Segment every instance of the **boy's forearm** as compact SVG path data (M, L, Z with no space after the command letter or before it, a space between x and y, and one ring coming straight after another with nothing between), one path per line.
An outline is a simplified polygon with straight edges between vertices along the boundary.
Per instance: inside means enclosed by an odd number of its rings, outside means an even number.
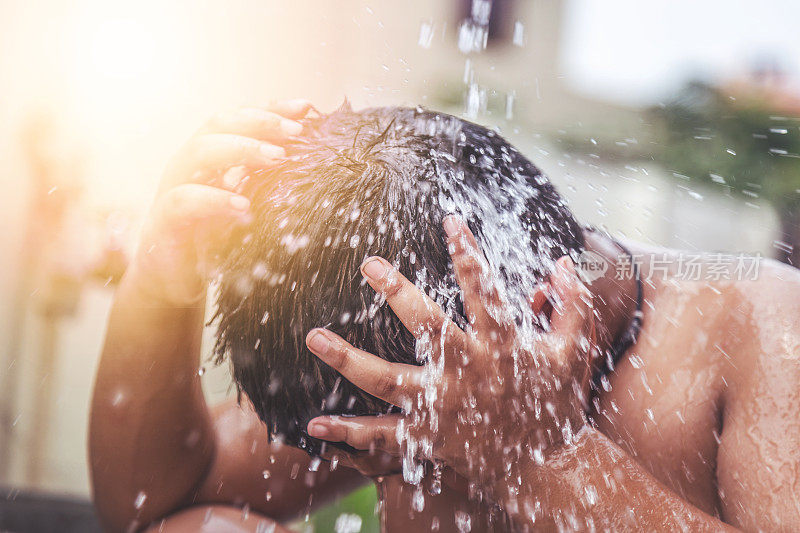
M378 493L381 503L381 515L384 531L406 533L410 531L438 531L442 533L456 533L464 530L468 523L471 531L508 530L501 522L504 518L500 512L492 515L489 503L470 500L467 494L443 483L439 494L431 494L429 490L405 483L400 475L391 475L377 483ZM423 501L421 510L418 493L421 489ZM429 479L422 484L428 486Z
M522 484L517 494L508 480L498 480L493 487L494 497L518 525L535 525L547 530L562 528L628 530L679 530L688 528L693 531L709 531L734 530L721 521L701 511L662 485L637 463L600 432L587 426L577 436L573 443L555 451L541 466L532 459L520 466Z
M213 452L213 434L197 370L204 311L202 305L190 308L170 308L149 300L138 288L134 273L124 279L118 291L111 311L105 343L96 378L90 425L90 460L97 507L107 527L117 530L128 529L132 520L144 524L176 508L198 484L211 460Z

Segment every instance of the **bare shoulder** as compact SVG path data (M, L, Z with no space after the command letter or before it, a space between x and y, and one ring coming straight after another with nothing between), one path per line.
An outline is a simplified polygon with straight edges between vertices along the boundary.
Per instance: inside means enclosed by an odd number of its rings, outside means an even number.
M742 328L738 335L741 341L729 368L721 438L717 459L717 474L721 506L726 522L748 530L796 530L800 525L800 509L797 505L793 487L800 464L800 419L796 415L800 405L800 329L800 270L769 260L764 260L756 280L735 283L739 294L736 306L748 310L741 314L747 318L732 328Z
M758 304L759 308L765 305L775 306L778 302L789 305L793 309L800 307L800 269L767 258L761 260L757 273L752 281L741 281L737 283L740 289L754 304Z
M746 317L746 321L741 324L745 330L744 338L750 339L749 345L741 352L744 357L771 360L775 358L800 362L800 269L765 258L761 263L758 275L753 281L737 281L738 306Z

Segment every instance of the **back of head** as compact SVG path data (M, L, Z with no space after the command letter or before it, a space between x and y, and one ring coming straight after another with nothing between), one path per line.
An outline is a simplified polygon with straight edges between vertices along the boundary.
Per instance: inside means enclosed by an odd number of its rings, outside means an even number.
M550 183L536 167L494 131L445 114L418 109L389 107L352 111L347 105L332 114L305 120L303 136L287 145L287 161L251 177L242 191L252 199L254 219L251 232L224 264L218 300L217 357L231 356L236 384L247 395L271 434L312 452L319 452L319 443L305 435L306 422L320 414L372 414L389 411L392 406L359 390L318 359L304 346L305 335L315 327L327 327L358 347L392 362L419 364L414 340L388 306L363 282L357 267L371 255L383 256L434 299L463 327L463 311L442 228L443 217L459 213L472 229L509 302L519 310L514 319L525 320L526 292L549 272L556 257L578 253L583 244L581 229Z

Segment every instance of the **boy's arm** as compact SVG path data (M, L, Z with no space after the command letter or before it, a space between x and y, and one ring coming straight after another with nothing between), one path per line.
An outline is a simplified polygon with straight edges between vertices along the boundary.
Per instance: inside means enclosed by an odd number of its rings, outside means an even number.
M303 453L285 448L277 452L268 444L265 432L253 412L232 406L211 414L204 401L198 371L208 268L233 240L233 233L247 223L249 200L235 193L234 177L271 164L284 152L278 145L282 138L299 132L300 124L291 119L303 117L310 106L303 102L283 102L269 110L249 109L218 117L188 143L169 168L143 232L139 248L117 292L109 320L106 339L97 374L90 422L89 457L96 507L105 527L113 531L133 530L199 501L245 505L284 517L305 508L316 489L305 484L351 488L358 475L344 472L329 476L321 472L306 479L308 460ZM270 455L277 458L270 479L263 479ZM297 481L285 482L296 471Z
M89 440L90 464L96 508L105 527L113 531L134 530L182 506L203 477L216 452L211 420L204 401L196 368L203 317L202 309L161 307L145 300L133 286L132 276L126 275L118 291L110 316L105 345L98 370L92 403Z
M381 507L383 523L387 532L434 531L441 533L458 533L465 530L476 531L512 531L512 526L503 512L484 501L470 500L466 481L457 478L452 471L445 471L440 492L434 494L429 491L430 479L425 479L423 488L405 483L400 474L389 476L377 483L379 494L383 499Z
M341 468L332 474L324 463L316 473L309 472L309 458L304 452L287 446L277 447L267 441L266 430L245 401L240 408L234 401L210 410L205 404L197 371L202 314L199 308L171 308L147 306L128 277L120 287L110 318L106 344L98 372L93 401L90 434L90 459L96 507L104 525L111 531L125 531L139 528L189 506L206 503L243 505L277 520L283 520L299 514L363 483L364 478L352 470Z

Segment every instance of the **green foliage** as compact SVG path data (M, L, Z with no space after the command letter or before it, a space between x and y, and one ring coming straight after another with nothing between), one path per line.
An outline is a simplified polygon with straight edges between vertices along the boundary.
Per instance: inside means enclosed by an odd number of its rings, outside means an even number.
M800 205L800 118L782 116L769 109L767 102L750 99L742 101L729 97L713 87L695 82L688 85L673 102L651 111L656 123L661 127L660 150L657 156L668 169L692 178L720 184L732 191L752 197L761 197L772 203L779 212L791 211Z

